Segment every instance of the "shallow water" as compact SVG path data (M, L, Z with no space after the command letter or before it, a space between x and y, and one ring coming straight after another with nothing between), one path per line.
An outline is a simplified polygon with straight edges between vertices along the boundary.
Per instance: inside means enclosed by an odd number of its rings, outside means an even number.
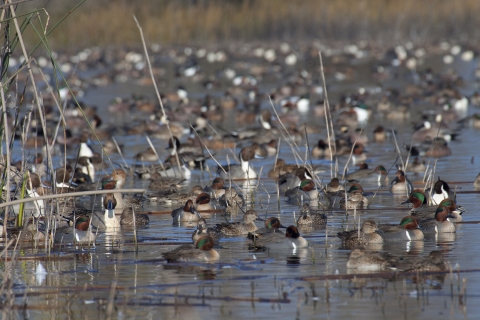
M274 317L307 319L314 318L420 318L425 319L475 317L480 311L480 258L475 254L479 223L458 225L456 234L449 237L429 238L423 243L399 243L384 245L383 251L399 256L427 256L431 250L441 250L456 272L438 277L429 277L416 281L414 276L400 276L396 279L376 276L347 278L349 271L345 268L349 250L343 250L336 232L355 229L363 220L371 218L380 223L397 223L406 213L405 197L392 196L386 188L381 188L370 206L371 210L363 210L347 216L338 209L328 213L327 228L302 233L311 245L308 249L277 252L251 251L243 237L223 239L219 244L220 262L211 264L167 264L160 255L181 243L189 243L194 227L173 226L170 214L150 214L150 226L138 231L138 253L135 249L132 231L125 230L117 234L99 233L96 246L90 249L69 247L55 248L49 256L43 249L23 248L17 251L18 260L13 271L14 315L18 318L50 319L55 318L134 319L178 318L201 319L246 318L270 319ZM453 154L436 162L436 173L458 191L457 200L465 209L464 221L478 221L477 207L480 200L480 193L464 193L473 190L473 181L480 169L479 129L464 128L459 139L450 143ZM263 166L261 182L254 193L253 205L262 217L277 215L285 226L293 224L300 208L280 200L280 209L274 180L265 178L275 159L268 158L253 162L258 173ZM114 85L88 91L84 101L101 105L127 90L151 94L151 89L132 85ZM397 157L393 141L383 143L370 143L367 148L370 168L382 163L388 170ZM409 122L392 122L373 116L368 123L368 134L379 123L397 130L399 145L408 144L413 130ZM130 166L133 156L149 146L142 136L117 137L124 146L124 156ZM372 82L367 75L360 83L331 84L331 99L349 87L370 86ZM211 181L209 174L195 171L189 186L196 184L208 185ZM280 156L289 163L295 163L289 144L282 142ZM146 188L149 182L130 178L126 187ZM459 63L456 67L469 81L471 69ZM222 215L216 213L208 221L209 225L226 221ZM161 211L169 208L146 203L144 210ZM373 184L364 184L365 190L371 196L378 188ZM227 151L217 151L215 157L225 164ZM306 117L302 119L324 127L324 121ZM309 135L310 144L314 143L325 134ZM412 181L421 182L424 176L408 174ZM319 175L326 183L331 178L328 171ZM166 142L153 140L159 150L166 146ZM329 161L313 159L313 164L329 165ZM299 144L300 156L305 154L305 141ZM339 159L339 168L343 169L347 157ZM116 163L123 162L117 154L111 158ZM215 171L216 163L209 159L208 164ZM393 168L389 174L390 181L395 176ZM434 57L430 63L440 68ZM471 106L468 114L476 112ZM348 170L356 170L351 164Z

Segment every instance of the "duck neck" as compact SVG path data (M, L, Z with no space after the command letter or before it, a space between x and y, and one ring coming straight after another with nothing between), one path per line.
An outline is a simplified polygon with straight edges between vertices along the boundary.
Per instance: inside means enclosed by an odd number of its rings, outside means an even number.
M245 172L247 180L249 178L255 179L254 178L258 177L257 176L253 168L249 165L249 161L244 161L242 157L240 157L241 167L243 172Z
M115 214L114 210L110 210L106 209L105 211L104 218L105 227L108 228L119 228L120 226L119 222Z

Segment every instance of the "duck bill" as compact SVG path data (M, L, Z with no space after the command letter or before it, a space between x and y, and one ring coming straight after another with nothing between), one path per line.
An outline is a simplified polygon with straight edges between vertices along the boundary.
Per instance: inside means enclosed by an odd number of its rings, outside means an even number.
M202 218L201 214L193 207L192 206L190 212L197 215L199 218L200 219Z

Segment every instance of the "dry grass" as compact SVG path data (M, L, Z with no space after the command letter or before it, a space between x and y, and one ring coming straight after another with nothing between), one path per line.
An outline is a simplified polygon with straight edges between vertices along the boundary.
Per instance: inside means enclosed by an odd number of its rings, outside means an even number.
M335 0L306 0L295 2L288 0L235 0L227 1L213 0L209 1L203 0L148 0L136 1L114 0L98 0L86 2L49 37L50 43L55 47L80 47L96 45L139 45L140 41L133 19L134 13L142 24L146 39L150 42L182 44L189 43L267 40L319 39L325 41L351 41L366 40L388 44L408 40L416 42L431 42L446 39L454 39L460 42L478 38L479 23L476 16L480 9L480 0L460 0L456 1L434 0L425 1L411 0L400 1L380 0ZM79 0L51 0L46 7L54 23L69 8L74 6ZM29 5L39 7L42 3L35 1ZM34 40L34 35L26 34L27 39Z

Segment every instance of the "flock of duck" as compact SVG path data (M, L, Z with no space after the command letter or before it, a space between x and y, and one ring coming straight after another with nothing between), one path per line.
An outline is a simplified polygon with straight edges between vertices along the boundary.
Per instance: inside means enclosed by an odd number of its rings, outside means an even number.
M216 261L220 260L219 245L223 237L244 237L252 249L280 250L306 248L310 244L299 232L313 233L326 227L333 209L354 214L370 207L372 200L364 190L364 185L389 186L390 193L406 197L404 205L412 207L408 214L396 224L378 224L372 219L365 220L359 229L337 233L343 248L352 249L346 266L351 269L372 271L396 268L407 271L438 271L447 268L440 251L433 251L427 258L410 260L378 254L378 247L387 242L420 241L441 234L454 233L464 210L457 202L447 182L439 179L422 188L415 188L406 173L426 173L425 159L451 156L450 145L465 126L480 127L479 115L467 116L469 106L478 106L480 100L475 94L469 97L461 93L462 78L454 72L439 74L428 68L421 70L422 53L417 49L402 50L395 48L378 59L372 76L383 81L395 78L398 70L409 70L408 83L403 90L383 88L360 88L356 91L339 95L338 102L330 105L323 100L324 89L311 74L288 60L272 64L272 69L255 69L263 64L264 55L256 56L257 62L221 70L228 86L221 97L210 95L211 88L223 88L217 79L205 76L198 60L203 59L198 50L196 57L191 48L175 58L177 78L186 83L203 81L207 94L195 102L183 86L161 96L166 112L162 114L158 105L144 97L114 100L107 108L113 117L125 116L125 124L104 124L99 108L83 104L77 105L66 95L64 115L67 126L62 134L55 131L59 118L47 93L44 97L46 128L38 121L32 121L28 136L12 123L11 132L17 132L25 148L41 148L34 157L28 156L15 163L4 158L2 167L10 167L11 193L18 198L23 185L28 196L33 198L50 194L65 194L64 198L31 201L22 209L28 213L24 227L14 227L20 207L11 206L4 218L8 237L17 237L22 240L43 240L52 235L56 242L70 241L79 244L94 244L99 231L147 227L150 216L141 210L144 202L170 207L173 225L196 224L191 243L162 254L167 261ZM367 149L371 136L375 143L395 144L394 130L381 125L371 128L368 121L375 116L401 126L410 118L411 109L421 105L425 109L404 151L398 150L399 156L410 159L396 169L395 177L390 183L388 166L379 165L369 169ZM247 198L248 188L239 187L245 180L254 185L266 176L274 180L285 202L299 207L300 214L293 225L283 226L279 216L263 219ZM120 168L105 156L123 152L114 136L145 135L163 141L131 156L133 166ZM351 61L365 59L360 53L351 49L332 55L332 69L326 73L339 81L352 76L347 66ZM106 190L102 197L103 214L97 215L68 196L69 191ZM285 163L279 142L289 143L293 154L297 144L316 134L324 136L311 146L307 143L307 157L294 164ZM360 167L349 173L332 172L329 183L324 183L327 167L313 164L319 159L322 164L339 158ZM146 195L128 195L122 193L128 178L150 181ZM259 81L279 73L288 74L287 80L269 91L260 91ZM238 146L240 150L235 164L228 159L222 166L215 154L216 150L231 150ZM63 148L76 155L52 171L48 153L62 156ZM195 185L186 191L186 184L205 171L214 176L207 186ZM262 175L254 163L257 158L275 158L273 167ZM208 219L219 214L234 220L243 213L239 221L208 225ZM278 50L287 57L294 49L281 46ZM315 115L303 127L297 124L307 115ZM163 143L168 143L166 161L161 161ZM143 58L129 56L129 61L136 66ZM91 141L98 140L102 142L95 153ZM235 130L223 126L234 120ZM88 119L94 130L84 130ZM473 185L480 188L480 174ZM324 119L332 118L330 130ZM98 180L99 173L112 172ZM258 228L257 221L263 221L264 227ZM208 63L224 63L222 59Z

